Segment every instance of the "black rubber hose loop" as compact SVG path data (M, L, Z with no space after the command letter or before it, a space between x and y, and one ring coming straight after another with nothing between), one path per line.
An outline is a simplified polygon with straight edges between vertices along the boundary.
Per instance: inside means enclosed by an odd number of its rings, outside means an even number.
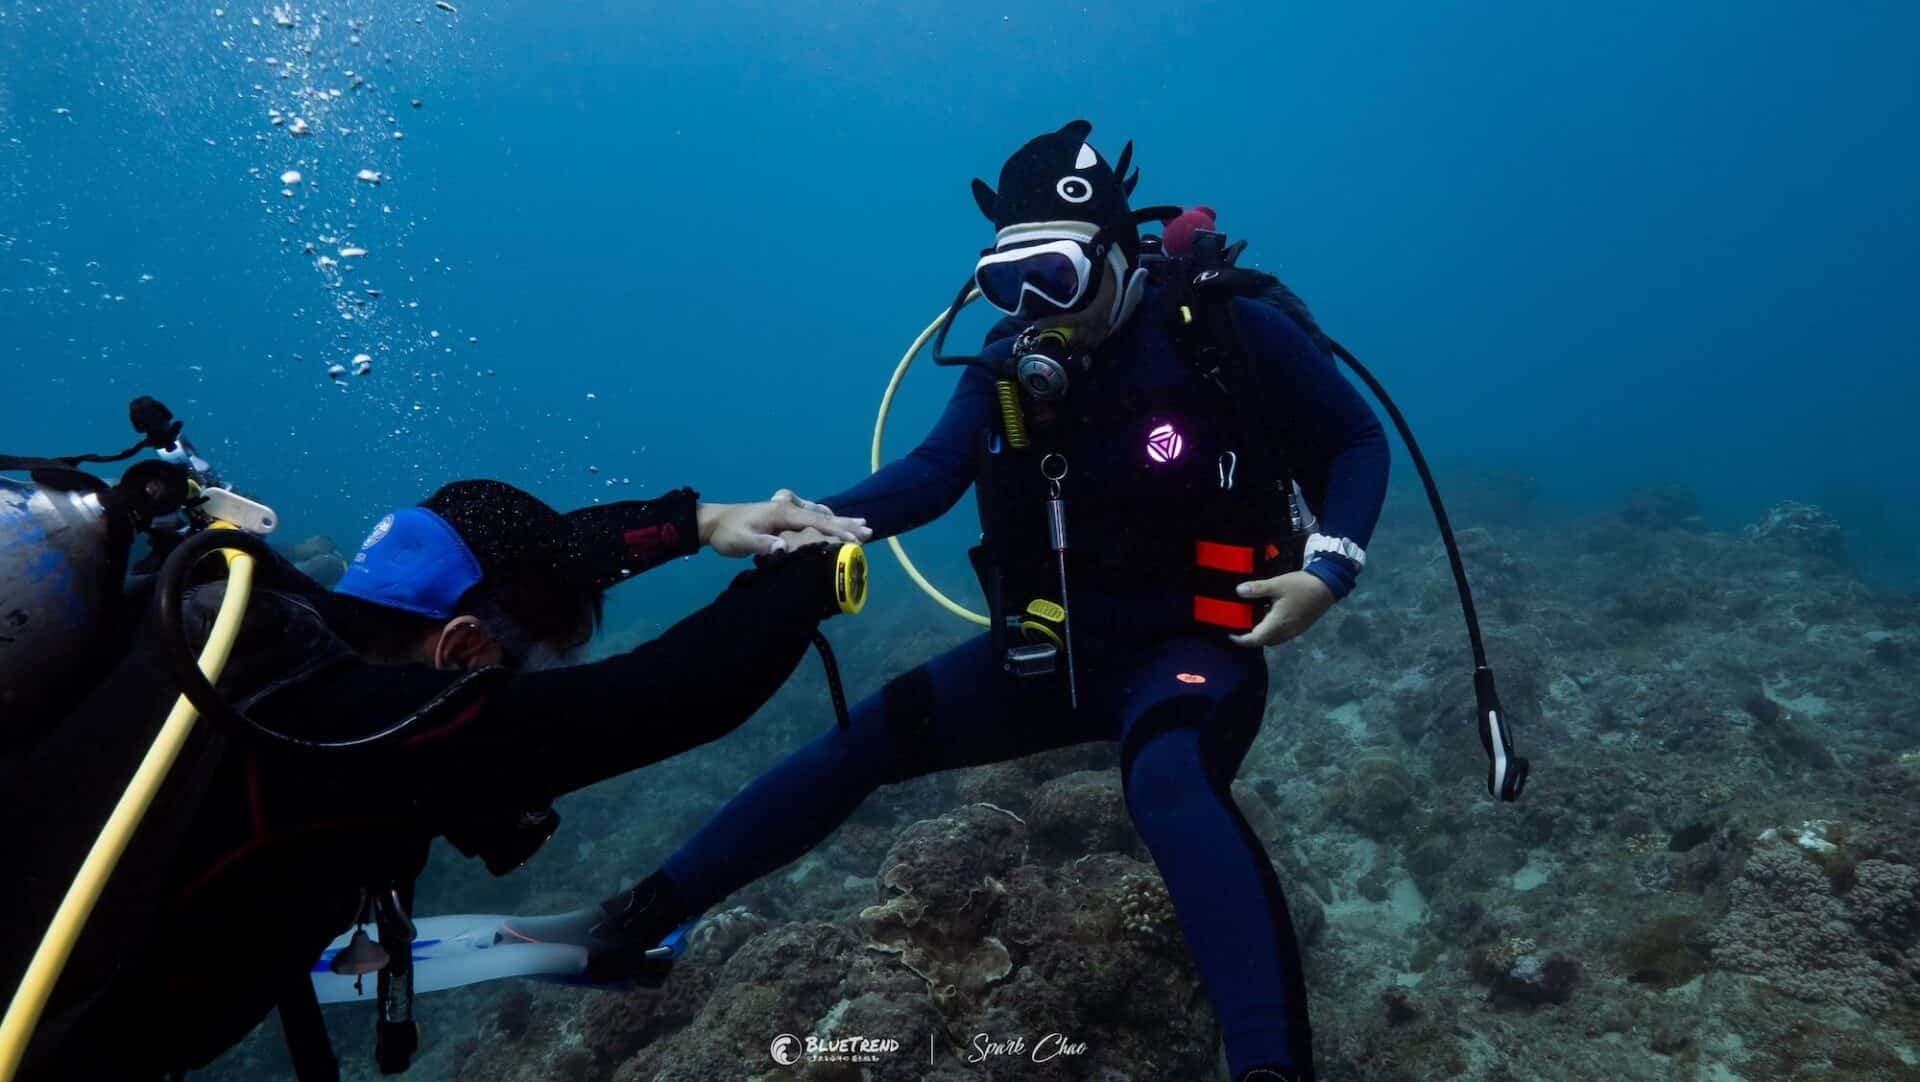
M257 721L224 699L200 671L197 653L186 629L183 600L187 579L195 565L217 550L234 550L255 559L259 574L270 573L278 564L278 558L264 541L236 529L203 530L179 544L165 561L155 583L155 601L162 654L178 688L203 718L233 734L304 751L343 751L381 747L405 735L421 718L421 712L412 712L386 728L368 735L341 741L314 741L278 731Z
M205 719L233 733L256 729L251 720L221 697L199 668L199 658L185 626L184 591L188 576L202 559L220 549L232 550L253 558L262 569L271 564L274 555L264 542L238 530L205 530L180 543L164 562L156 582L155 601L162 654L179 690Z

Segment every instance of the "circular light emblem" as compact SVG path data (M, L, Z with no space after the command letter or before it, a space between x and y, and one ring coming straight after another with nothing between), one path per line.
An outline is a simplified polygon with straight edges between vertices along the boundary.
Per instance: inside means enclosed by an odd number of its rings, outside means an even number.
M1056 183L1056 189L1061 198L1069 203L1080 204L1087 203L1093 196L1093 187L1086 179L1076 176L1065 176Z
M1179 457L1184 452L1184 439L1172 424L1163 424L1153 429L1148 435L1146 447L1148 456L1153 463L1167 463Z

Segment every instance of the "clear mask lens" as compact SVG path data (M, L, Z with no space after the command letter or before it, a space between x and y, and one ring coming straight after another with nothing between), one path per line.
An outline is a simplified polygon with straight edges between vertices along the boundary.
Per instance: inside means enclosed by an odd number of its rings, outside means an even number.
M976 268L975 283L986 300L996 308L1011 315L1045 314L1044 310L1067 311L1080 300L1086 284L1085 268L1090 264L1083 254L1078 260L1055 246L1018 257L984 261Z

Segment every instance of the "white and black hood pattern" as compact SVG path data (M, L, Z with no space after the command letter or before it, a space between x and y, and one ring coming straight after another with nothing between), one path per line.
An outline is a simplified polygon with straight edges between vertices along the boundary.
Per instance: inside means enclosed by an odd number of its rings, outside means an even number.
M995 248L1003 249L1050 240L1069 239L1106 248L1105 261L1120 288L1101 292L1112 298L1104 317L1109 327L1120 325L1137 305L1146 280L1140 265L1139 220L1127 201L1139 179L1138 170L1128 175L1133 149L1129 141L1113 165L1086 141L1093 127L1087 120L1076 120L1027 142L1001 168L998 191L979 178L971 182L976 204L996 228ZM1155 219L1164 208L1154 208L1146 216Z

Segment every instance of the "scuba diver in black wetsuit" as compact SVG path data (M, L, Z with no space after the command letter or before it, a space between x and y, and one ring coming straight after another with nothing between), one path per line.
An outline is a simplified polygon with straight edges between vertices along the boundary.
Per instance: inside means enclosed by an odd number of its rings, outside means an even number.
M37 1030L9 1034L7 1056L26 1050L22 1078L155 1079L209 1063L278 1006L302 1081L339 1078L308 974L337 932L376 925L385 946L411 934L411 885L438 835L502 874L524 862L557 827L553 798L709 742L745 722L790 675L827 615L856 608L837 582L858 545L787 548L779 533L808 527L839 543L866 539L865 525L782 493L765 504L703 505L692 490L562 514L504 482L453 483L379 522L331 594L253 542L261 572L216 691L180 676L224 601L221 582L182 585L177 573L236 534L210 528L179 544L120 658L94 672L89 689L29 746L0 758L0 810L13 825L0 854L10 875L3 965L10 990L37 979L27 962L118 793L181 687L210 723L194 728L60 972ZM30 620L60 607L29 590L70 555L44 546L76 537L70 511L125 511L129 528L150 528L152 507L129 507L140 492L164 496L163 474L135 468L113 489L53 460L0 459L0 469L32 469L38 486L0 486L0 598ZM761 560L711 603L635 649L591 664L564 664L594 633L607 588L700 547ZM380 1067L401 1070L415 1045L407 955L355 941L355 973L378 974ZM31 670L0 649L0 702L27 702ZM49 664L58 659L44 637L36 647Z
M882 538L931 522L977 485L984 536L974 558L991 608L989 632L900 677L852 709L850 725L826 732L746 788L657 872L601 908L616 917L595 949L606 973L678 923L817 846L878 786L941 770L1000 761L1096 739L1119 742L1127 805L1163 876L1222 1029L1234 1079L1311 1079L1311 1041L1300 961L1282 890L1269 860L1228 793L1262 720L1269 675L1260 649L1299 636L1355 584L1387 486L1388 448L1377 420L1306 331L1272 306L1226 296L1199 298L1187 282L1149 283L1127 174L1131 145L1112 166L1086 142L1091 126L1079 120L1029 142L1005 164L997 190L975 180L976 202L998 231L935 339L936 360L966 365L944 416L919 447L828 502L867 519ZM973 288L1010 317L978 358L943 356L945 334Z

